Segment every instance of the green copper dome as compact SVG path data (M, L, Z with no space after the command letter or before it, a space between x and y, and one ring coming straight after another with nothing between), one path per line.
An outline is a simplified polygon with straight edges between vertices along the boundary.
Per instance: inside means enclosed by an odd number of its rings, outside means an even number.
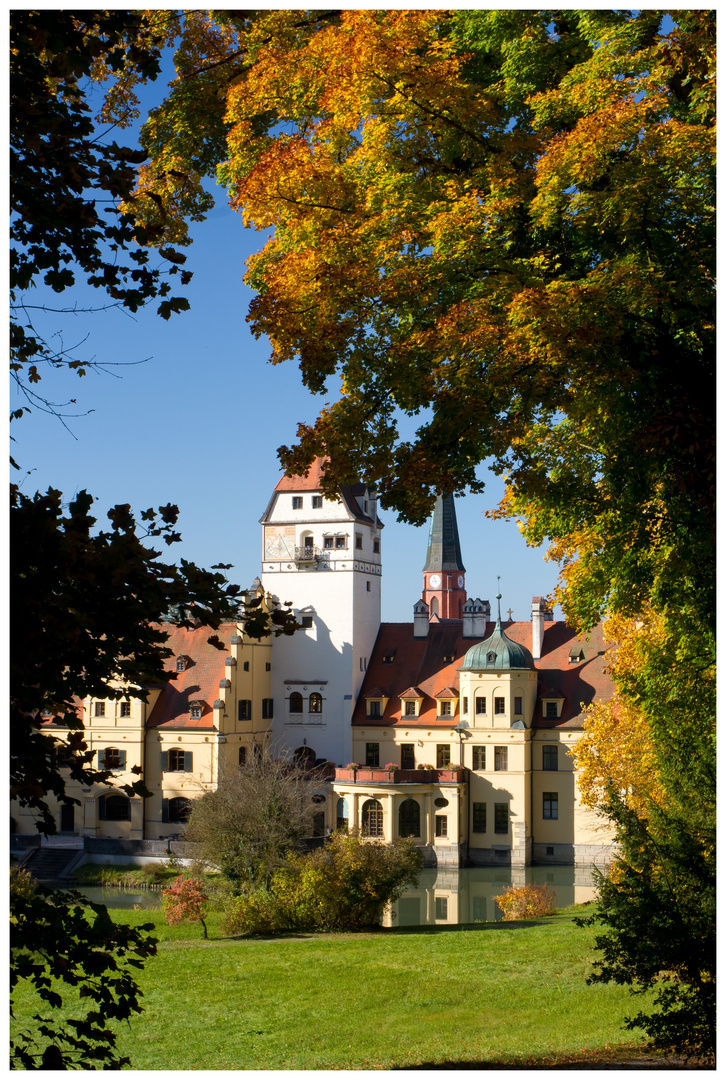
M533 657L528 649L510 639L502 630L500 613L498 612L495 628L490 637L470 648L465 655L460 671L496 671L516 669L535 669ZM502 598L498 594L497 601Z

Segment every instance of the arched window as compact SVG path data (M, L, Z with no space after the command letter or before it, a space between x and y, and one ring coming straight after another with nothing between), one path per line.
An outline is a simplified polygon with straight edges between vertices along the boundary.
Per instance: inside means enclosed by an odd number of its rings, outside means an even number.
M433 597L431 603L430 611L431 615L438 615L439 605L438 598Z
M323 700L320 693L315 692L310 694L309 701L309 713L321 713Z
M312 748L304 745L295 749L293 753L293 760L298 766L305 767L314 765L316 758L316 751Z
M169 800L168 815L168 820L172 823L187 823L192 809L192 804L189 799L182 797L176 797Z
M420 807L416 800L409 798L402 802L399 809L399 836L404 837L412 836L415 837L420 837Z
M362 832L364 836L377 837L383 837L383 812L381 803L375 799L369 799L362 805Z
M349 824L349 809L346 799L341 797L337 801L336 820L337 828L341 830L347 831Z
M131 816L130 811L130 800L125 796L116 794L107 796L99 800L99 819L109 821L129 821Z
M240 745L238 753L238 763L240 767L244 767L246 763L247 754L246 747Z
M289 713L303 713L303 701L302 694L298 692L291 692L289 700Z

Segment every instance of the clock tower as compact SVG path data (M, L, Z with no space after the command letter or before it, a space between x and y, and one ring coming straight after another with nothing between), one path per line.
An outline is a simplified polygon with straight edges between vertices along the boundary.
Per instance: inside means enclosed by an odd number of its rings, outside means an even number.
M426 562L423 571L424 577L422 599L428 604L430 616L436 615L439 619L463 619L463 606L467 598L465 587L465 569L462 562L453 494L437 496L430 525Z

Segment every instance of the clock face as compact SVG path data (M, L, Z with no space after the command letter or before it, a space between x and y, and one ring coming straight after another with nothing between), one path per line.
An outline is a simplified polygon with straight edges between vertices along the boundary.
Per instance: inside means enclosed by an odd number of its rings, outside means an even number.
M464 583L464 579L462 575L459 575L458 580L458 588L462 588Z
M429 585L433 588L438 588L441 583L441 577L437 574L432 574L429 579Z

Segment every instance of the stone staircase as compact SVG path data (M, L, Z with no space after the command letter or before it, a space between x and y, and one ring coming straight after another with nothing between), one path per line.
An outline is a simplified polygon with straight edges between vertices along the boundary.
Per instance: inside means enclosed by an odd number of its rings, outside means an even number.
M33 850L32 854L22 861L23 868L28 870L32 877L39 882L49 882L62 880L66 876L66 870L76 859L79 853L77 849L58 847L42 847Z

